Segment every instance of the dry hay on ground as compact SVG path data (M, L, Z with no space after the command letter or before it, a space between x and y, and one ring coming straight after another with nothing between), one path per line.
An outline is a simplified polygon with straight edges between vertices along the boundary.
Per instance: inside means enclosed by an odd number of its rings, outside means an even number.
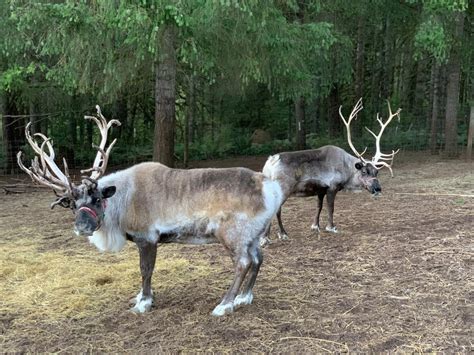
M108 351L121 352L153 351L282 352L367 351L472 351L473 301L474 172L470 164L409 155L402 165L396 167L394 180L382 173L383 198L374 200L367 194L340 193L337 198L335 220L341 232L337 235L322 233L319 237L309 229L316 206L315 198L291 198L283 207L283 218L291 239L286 242L274 240L264 251L265 259L255 290L255 303L223 318L213 318L210 313L226 290L232 278L231 261L219 245L205 246L166 245L159 248L157 266L153 280L156 304L151 313L138 316L127 311L129 301L141 287L136 247L130 245L119 254L101 254L84 240L72 236L72 217L68 211L47 208L53 196L46 192L0 196L0 343L3 351L60 352ZM250 158L213 163L219 165L248 165L255 169L261 167L262 159ZM327 217L323 209L322 222ZM274 222L272 236L277 231Z

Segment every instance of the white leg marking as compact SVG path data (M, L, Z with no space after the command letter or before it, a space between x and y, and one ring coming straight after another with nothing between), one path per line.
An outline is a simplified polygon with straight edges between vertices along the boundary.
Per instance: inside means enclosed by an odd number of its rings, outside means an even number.
M282 240L287 240L289 239L288 235L284 233L278 232L277 234L279 239Z
M149 298L144 298L140 299L134 307L130 309L132 312L137 313L144 313L150 311L153 303L152 297L147 297Z
M270 244L271 244L271 240L267 237L266 236L262 236L260 239L260 247L264 247Z
M248 305L252 303L253 299L253 293L251 292L249 292L245 294L240 294L235 298L234 303L234 307L239 307L244 305Z
M142 288L140 291L134 298L130 299L130 303L134 304L135 305L139 303L142 297L142 290L143 292Z
M311 226L311 230L316 231L318 233L320 232L320 228L319 225L313 224Z
M232 313L234 309L234 305L232 304L218 304L220 305L216 306L212 313L213 316L222 316L226 314Z
M329 227L331 226L326 226L326 231L333 233L338 233L338 231L336 227L337 226Z

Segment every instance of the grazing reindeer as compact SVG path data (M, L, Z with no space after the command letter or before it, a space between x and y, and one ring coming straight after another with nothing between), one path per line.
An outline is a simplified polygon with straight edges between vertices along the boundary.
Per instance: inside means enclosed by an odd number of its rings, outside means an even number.
M40 146L26 128L27 140L37 155L30 168L26 168L21 159L21 152L18 153L18 164L36 182L51 187L59 198L52 204L72 209L75 215L75 231L77 235L86 236L99 249L105 251L120 251L128 239L136 243L139 251L142 280L142 288L136 297L132 311L142 313L150 310L152 303L151 276L154 268L158 243L177 243L204 244L220 242L229 251L234 262L235 276L230 288L212 314L218 316L232 312L235 308L252 303L253 297L252 291L263 259L259 244L259 240L281 204L283 196L279 183L251 170L243 168L182 170L169 168L159 163L143 163L103 177L114 141L106 148L108 128L119 121L106 122L97 105L98 116L85 116L96 122L100 129L102 139L92 168L80 173L92 173L78 185L73 184L69 176L66 161L64 174L55 163L53 146L49 138L39 133L34 135L42 140Z
M362 99L359 99L352 111L347 121L344 117L340 107L339 111L341 118L346 126L348 143L356 157L352 156L339 147L329 145L317 149L282 153L269 157L264 166L263 174L281 183L284 193L284 202L291 195L303 197L318 195L318 209L311 229L320 232L319 220L324 198L326 195L328 206L328 224L325 230L336 234L337 230L333 221L334 203L337 192L343 189L354 190L366 189L375 196L381 193L381 187L377 178L378 170L384 167L388 168L393 177L391 166L394 157L398 150L388 154L380 153L380 139L386 127L395 116L399 117L400 109L393 113L388 103L389 117L384 123L377 113L377 120L381 127L380 131L377 135L366 127L366 129L376 138L376 153L370 161L363 158L364 151L360 154L354 147L351 140L350 124L362 107ZM283 226L281 218L281 207L277 213L277 217L280 230L278 234L281 239L287 239L288 235ZM262 241L263 245L269 241L266 237Z

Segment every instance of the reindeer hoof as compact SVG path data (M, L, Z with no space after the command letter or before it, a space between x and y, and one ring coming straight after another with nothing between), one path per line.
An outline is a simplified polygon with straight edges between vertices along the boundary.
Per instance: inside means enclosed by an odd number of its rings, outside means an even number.
M232 313L234 310L234 305L232 304L218 304L220 305L216 306L212 313L212 315L218 317L218 316L222 316L226 314Z
M286 233L282 233L278 232L278 238L281 240L289 240L289 238L287 234Z
M134 297L130 299L128 303L131 305L136 305L142 300L143 290L141 289L139 293ZM151 289L151 294L153 297L153 292Z
M234 303L233 303L236 308L244 305L248 305L252 303L253 299L253 293L251 292L249 292L245 294L240 294L235 298Z
M268 237L264 236L266 237L261 237L260 240L260 247L262 247L262 248L270 244L271 244L271 240Z
M337 226L330 227L328 226L324 229L328 232L334 233L338 233L338 231L336 227Z
M152 298L150 297L148 298L143 298L138 302L137 302L135 306L130 309L133 313L142 313L149 312L151 309L153 302Z
M311 230L315 231L319 233L320 232L320 228L319 225L313 224L311 226Z

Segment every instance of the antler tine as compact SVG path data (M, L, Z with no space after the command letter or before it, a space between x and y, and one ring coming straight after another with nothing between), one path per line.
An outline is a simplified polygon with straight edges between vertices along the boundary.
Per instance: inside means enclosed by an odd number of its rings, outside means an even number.
M348 143L350 147L357 157L366 162L367 161L363 158L363 154L367 151L367 146L362 153L362 154L357 151L352 142L351 137L350 125L353 119L356 118L358 112L362 110L363 109L362 102L362 98L360 98L357 102L347 120L344 117L342 113L342 104L339 108L339 114L346 128L347 133L347 137Z
M50 180L55 184L64 185L67 191L68 186L72 188L70 179L69 174L64 174L57 166L52 159L55 155L51 142L50 144L51 139L41 134L37 134L45 140L41 145L41 152L40 156L42 169L41 170L44 177ZM50 153L47 159L45 158L46 154L44 149L46 145ZM65 160L63 157L64 162L65 164ZM65 166L67 169L67 164ZM50 163L53 162L53 164Z
M94 172L99 172L102 168L102 166L106 165L108 160L107 154L108 153L98 146L94 144L93 143L93 148L97 149L98 150L98 154L100 154L101 158L99 161L99 164L88 169L85 169L81 170L81 174L85 173ZM95 179L97 178L91 175L92 176L86 178L90 179Z
M56 184L49 181L44 178L44 174L39 168L39 164L37 158L32 162L32 167L28 168L23 164L21 156L23 152L19 151L17 154L17 160L18 164L23 171L29 175L32 180L42 185L52 188L57 195L58 191L62 193L66 192L65 187L61 185Z
M381 138L385 129L395 116L399 116L401 111L400 107L395 113L392 112L390 104L387 99L389 115L386 121L384 122L381 120L379 115L377 112L377 120L381 127L378 135L373 132L369 128L365 127L376 139L376 152L371 161L375 164L380 160L385 157L391 156L393 157L399 150L395 151L397 152L392 151L392 154L385 154L381 152L380 143Z
M69 174L64 174L59 168L54 161L55 157L55 154L51 139L41 133L36 133L32 136L28 131L28 140L37 154L38 154L41 159L42 164L45 176L55 180L55 183L63 185L67 187L72 187L71 182ZM32 137L39 137L44 140L40 147ZM45 151L45 145L48 149L49 155Z
M384 167L387 167L389 170L392 178L394 177L393 172L391 166L392 165L385 162L378 162L376 166L375 167L379 170ZM382 166L379 166L380 165Z
M92 168L81 170L81 173L85 173L92 172L90 179L97 179L101 177L105 172L107 166L109 155L113 146L116 142L116 138L106 150L106 146L108 135L108 130L114 125L121 125L120 121L116 120L112 120L108 122L104 116L103 116L99 105L96 104L97 116L85 116L84 118L94 121L97 125L99 129L101 137L101 141L99 145L93 145L94 148L98 150L97 154L94 160Z
M31 167L27 168L23 163L21 157L21 151L17 155L17 161L20 168L28 174L32 179L40 184L53 188L53 190L61 192L61 193L72 192L72 183L70 179L69 174L65 175L59 168L54 161L55 155L53 146L51 139L40 133L36 133L32 136L30 132L31 122L29 122L25 128L25 135L28 142L36 154L36 156L32 163ZM38 137L42 139L41 147L33 137ZM38 160L38 156L40 158L41 164ZM48 152L45 151L46 147Z

